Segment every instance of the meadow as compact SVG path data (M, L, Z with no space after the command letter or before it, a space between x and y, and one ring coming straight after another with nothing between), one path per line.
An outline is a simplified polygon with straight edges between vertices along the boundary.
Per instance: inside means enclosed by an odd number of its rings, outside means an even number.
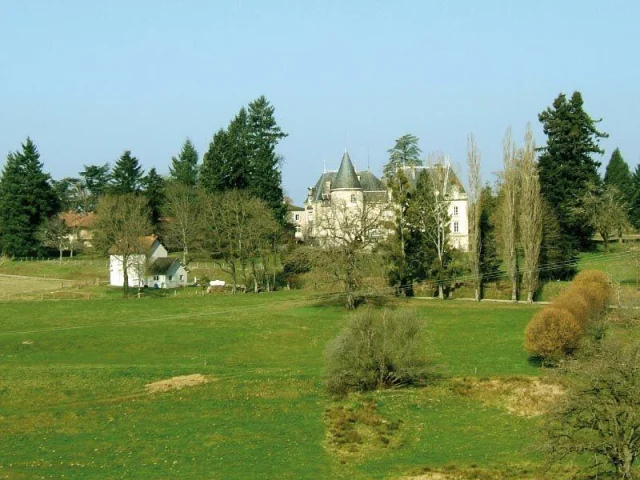
M395 478L425 466L527 464L534 458L526 451L535 422L455 394L444 379L426 388L390 391L335 400L326 395L322 375L324 346L343 326L347 315L341 306L310 299L299 292L282 292L268 295L231 295L129 299L111 298L30 302L14 301L0 304L0 425L0 478L220 478ZM538 366L531 364L521 346L522 329L536 307L423 302L411 302L427 320L434 362L445 378L538 375ZM364 444L344 456L328 447L326 411L337 404L351 406L373 401L383 422L402 421L389 444ZM151 394L145 384L189 373L206 375L207 383L179 390Z
M332 398L325 392L322 357L327 344L345 325L348 315L335 295L287 290L257 295L203 295L194 287L164 296L152 291L139 298L122 299L121 290L92 285L65 289L89 294L87 299L48 299L36 290L0 303L0 479L63 478L92 479L117 478L213 478L311 478L361 479L538 478L543 458L536 452L539 417L513 402L513 390L528 392L523 399L533 405L542 399L526 389L534 385L545 396L544 371L522 348L523 329L539 306L418 299L390 301L393 308L415 308L426 321L429 340L427 347L437 375L427 386ZM616 280L636 291L634 262L626 256L613 256L604 264L599 253L583 255L583 266L602 265ZM199 374L204 383L180 389L153 390L146 385L174 377ZM28 263L0 267L0 273L35 274L35 267ZM65 278L65 271L53 263L46 265L57 280L40 279L46 288ZM428 471L465 472L463 477L429 476Z

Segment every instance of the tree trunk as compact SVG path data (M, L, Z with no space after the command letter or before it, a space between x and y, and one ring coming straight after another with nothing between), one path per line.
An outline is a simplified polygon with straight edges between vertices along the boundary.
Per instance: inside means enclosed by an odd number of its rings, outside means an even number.
M442 284L440 283L439 282L438 289L438 297L440 300L444 300L444 289Z
M527 303L532 304L534 299L534 291L528 291L527 298Z
M517 281L515 278L512 283L512 292L511 299L513 302L517 302L518 298L517 297Z
M128 280L127 257L123 255L123 293L126 298L127 298L129 289Z
M475 289L475 300L479 302L481 301L481 288L479 284Z
M59 250L59 263L62 264L63 262L63 250L62 246Z
M355 299L353 293L349 292L347 295L347 299L346 308L349 310L354 310L355 308Z

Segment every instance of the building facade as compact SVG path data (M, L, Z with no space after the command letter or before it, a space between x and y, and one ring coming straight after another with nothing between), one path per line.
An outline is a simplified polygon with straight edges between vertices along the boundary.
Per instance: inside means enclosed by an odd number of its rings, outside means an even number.
M379 238L383 238L391 232L379 226L393 220L394 214L390 190L385 183L368 170L357 172L346 150L337 171L325 171L319 178L314 187L309 188L302 212L298 211L289 213L300 216L294 224L298 227L296 237L304 241L321 241L330 237L354 234ZM449 196L450 237L453 248L467 250L468 246L467 196L462 185L451 170ZM401 168L412 187L415 187L418 177L430 167L407 167ZM377 227L367 228L366 222L375 223Z

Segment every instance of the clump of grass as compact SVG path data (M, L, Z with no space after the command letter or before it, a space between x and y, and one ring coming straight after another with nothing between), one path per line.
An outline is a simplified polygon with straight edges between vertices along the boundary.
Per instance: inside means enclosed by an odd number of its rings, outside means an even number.
M328 430L328 443L329 449L340 455L354 455L366 450L386 448L399 444L394 437L402 424L401 420L387 421L377 410L377 405L373 400L362 401L350 406L338 405L330 407L325 411L325 420Z

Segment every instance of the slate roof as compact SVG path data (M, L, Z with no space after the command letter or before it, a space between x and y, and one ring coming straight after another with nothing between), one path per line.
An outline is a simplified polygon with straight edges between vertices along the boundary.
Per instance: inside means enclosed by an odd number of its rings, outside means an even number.
M331 190L340 189L361 189L362 187L348 153L346 151L343 155L339 170L336 175L335 180L331 185Z
M430 168L442 168L438 164L433 167L422 167L406 166L401 169L406 177L412 189L416 187L418 177L422 174L422 173ZM449 173L450 177L451 184L456 186L459 193L466 193L464 187L452 168Z
M287 211L291 212L294 211L303 211L306 210L302 207L297 206L292 204L287 204Z
M174 263L181 261L176 257L160 257L155 260L149 267L149 274L154 275L166 275L168 271Z

